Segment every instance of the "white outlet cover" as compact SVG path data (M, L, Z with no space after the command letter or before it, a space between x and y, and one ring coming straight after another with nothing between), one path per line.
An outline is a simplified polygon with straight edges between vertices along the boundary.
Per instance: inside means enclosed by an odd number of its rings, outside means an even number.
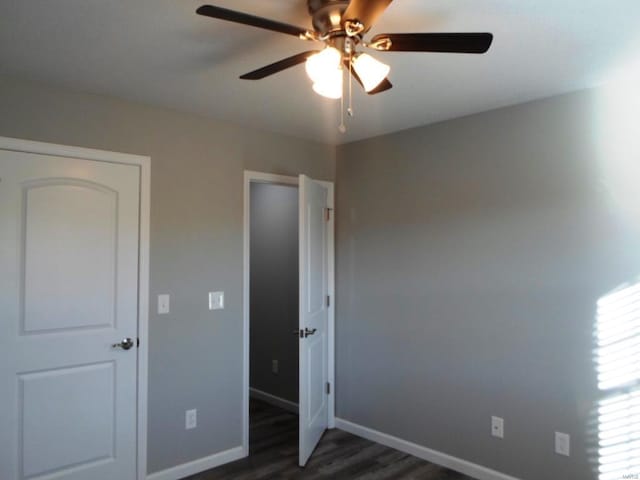
M168 294L161 294L159 295L158 296L158 314L166 314L170 313L170 295Z
M217 291L219 292L209 292L209 310L215 310L224 309L224 292Z
M491 432L492 436L499 438L504 438L504 419L496 416L491 416Z
M559 455L570 456L570 435L565 433L559 432L555 432L555 452Z
M187 410L185 413L185 429L192 429L196 428L197 424L197 412L196 408L191 410Z

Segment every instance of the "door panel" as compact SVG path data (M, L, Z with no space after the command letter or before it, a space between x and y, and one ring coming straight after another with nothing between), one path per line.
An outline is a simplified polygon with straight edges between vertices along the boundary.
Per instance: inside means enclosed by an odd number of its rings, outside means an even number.
M25 478L50 473L62 474L66 470L106 460L113 461L115 438L113 397L116 389L114 364L110 361L93 365L72 367L19 375L21 406L22 455L24 459L23 471ZM90 398L95 401L69 402L69 398ZM61 431L67 440L61 442Z
M139 167L133 166L0 150L0 353L0 406L0 477L4 480L40 479L55 480L103 480L136 478L136 389L137 351L111 348L125 337L137 338L139 195Z
M308 382L309 398L307 416L313 426L318 416L324 413L326 395L325 392L325 373L326 355L325 334L316 338L308 337L309 342L307 355L308 359L307 364L309 368L309 378Z
M326 281L326 257L326 250L325 246L326 240L325 215L326 203L326 193L323 201L322 195L318 195L318 198L311 198L307 207L306 224L307 251L306 287L308 302L307 309L307 313L312 315L316 313L320 313L324 307L326 288L324 288Z
M325 390L328 378L328 359L327 344L328 310L326 300L328 291L327 234L327 224L325 214L328 203L328 193L326 187L301 174L299 183L300 207L300 307L299 327L301 332L309 331L314 333L300 335L300 366L299 425L300 430L299 461L300 467L305 465L328 425L328 397Z
M31 184L23 188L23 250L24 306L23 313L24 331L30 333L52 331L59 329L113 326L115 318L114 301L116 278L117 192L84 182L59 180L51 182ZM60 302L59 298L74 298L74 302ZM75 227L82 224L81 230Z

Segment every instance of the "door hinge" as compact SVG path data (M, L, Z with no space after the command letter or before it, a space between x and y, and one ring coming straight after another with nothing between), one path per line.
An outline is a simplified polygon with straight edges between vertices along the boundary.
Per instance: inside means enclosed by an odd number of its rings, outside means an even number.
M325 219L328 223L329 222L331 218L331 214L333 210L333 208L327 208L329 207L325 208Z
M329 395L331 394L331 385L328 381L326 384L326 394Z
M140 338L137 338L137 346L139 349L140 345Z
M327 295L326 298L326 306L329 307L331 306L331 299L330 295Z

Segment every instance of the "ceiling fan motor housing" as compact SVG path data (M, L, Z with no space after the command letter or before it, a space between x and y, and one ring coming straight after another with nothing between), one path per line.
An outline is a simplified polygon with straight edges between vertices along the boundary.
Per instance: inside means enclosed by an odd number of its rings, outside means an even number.
M349 0L308 0L308 8L312 18L312 23L315 30L324 36L333 32L338 32L343 31L341 24L342 15L349 5Z

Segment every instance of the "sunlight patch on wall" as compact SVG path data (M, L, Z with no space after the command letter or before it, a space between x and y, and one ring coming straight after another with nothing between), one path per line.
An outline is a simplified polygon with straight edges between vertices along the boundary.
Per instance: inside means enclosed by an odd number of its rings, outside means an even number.
M601 186L608 195L614 210L636 226L640 226L640 191L638 184L640 177L640 102L640 65L638 70L633 69L624 76L599 90L594 115L596 126L595 137L599 154L599 173Z
M598 405L598 440L599 480L618 480L640 478L640 282L633 285L626 285L603 297L598 301L597 316L597 363L598 387L605 395Z

